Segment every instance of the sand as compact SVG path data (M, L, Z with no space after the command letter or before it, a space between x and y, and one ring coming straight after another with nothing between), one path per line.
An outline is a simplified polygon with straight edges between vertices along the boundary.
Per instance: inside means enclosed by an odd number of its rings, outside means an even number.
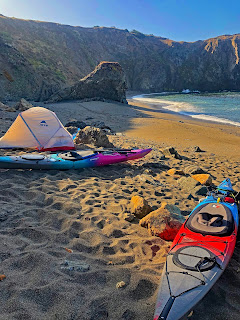
M130 212L130 200L133 195L141 195L155 208L159 208L163 201L177 205L186 217L197 204L197 198L188 200L188 192L178 190L177 178L167 175L168 168L183 168L191 164L196 164L212 175L215 184L220 183L225 177L230 177L235 188L240 191L239 164L240 128L195 120L160 111L145 105L131 101L131 105L97 102L75 102L41 105L56 112L63 124L73 119L93 121L103 121L119 134L108 137L118 148L152 147L154 151L139 161L80 171L58 171L0 170L0 191L0 274L5 274L7 278L0 282L0 320L14 319L109 320L149 320L153 318L157 293L165 258L171 243L150 235L146 229L139 226L137 218L130 223L124 219L126 212ZM240 262L240 247L238 243L233 257L223 275L206 297L197 305L189 319L194 320L207 319L224 320L238 319L240 308L239 278ZM159 149L166 146L173 146L183 157L183 161L171 158L163 160ZM0 111L1 135L5 132L17 114ZM68 270L67 262L77 264L79 270ZM194 152L194 146L198 146L206 152L200 153ZM116 288L117 282L125 281L125 287ZM158 251L154 254L157 245Z

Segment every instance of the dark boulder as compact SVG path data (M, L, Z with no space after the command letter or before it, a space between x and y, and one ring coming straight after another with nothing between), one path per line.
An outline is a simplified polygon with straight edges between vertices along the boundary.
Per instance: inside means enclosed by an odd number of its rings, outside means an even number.
M104 131L98 128L88 126L78 132L74 141L75 144L91 144L97 147L113 148L115 146L110 142L109 142L108 138Z
M73 135L74 134L78 132L78 127L72 126L68 126L70 127L66 127L66 128L69 133Z
M111 128L109 126L105 125L106 124L102 121L95 121L91 123L91 126L96 127L102 129L106 129L111 131Z
M182 159L181 155L176 151L174 147L167 147L165 148L160 150L163 154L165 156L168 158L171 157L173 157L180 160Z
M158 236L164 240L169 241L173 241L175 237L185 220L181 213L180 209L174 205L163 202L160 208L156 210L151 212L140 220L139 223L142 226L148 228L150 234Z
M84 129L87 125L85 122L78 120L74 120L69 122L64 126L67 127L76 127L80 129Z

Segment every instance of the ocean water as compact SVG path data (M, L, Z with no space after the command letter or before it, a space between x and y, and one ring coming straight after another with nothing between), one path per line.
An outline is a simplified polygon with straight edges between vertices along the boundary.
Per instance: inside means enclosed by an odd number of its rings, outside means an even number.
M185 115L189 116L193 118L200 119L222 123L231 124L231 125L240 126L240 92L226 92L222 93L197 93L183 94L175 93L171 94L167 93L147 94L135 96L132 99L144 102L148 104L154 105L155 108L159 107L165 109Z

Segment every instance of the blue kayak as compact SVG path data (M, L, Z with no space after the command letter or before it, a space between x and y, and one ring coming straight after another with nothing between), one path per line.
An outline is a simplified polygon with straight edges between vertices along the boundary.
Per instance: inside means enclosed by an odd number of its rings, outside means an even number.
M0 168L11 169L30 169L59 170L78 169L102 166L117 163L133 160L139 159L143 157L149 153L152 149L147 149L118 150L101 150L95 151L91 150L73 151L64 152L53 154L46 155L33 153L16 156L0 156Z

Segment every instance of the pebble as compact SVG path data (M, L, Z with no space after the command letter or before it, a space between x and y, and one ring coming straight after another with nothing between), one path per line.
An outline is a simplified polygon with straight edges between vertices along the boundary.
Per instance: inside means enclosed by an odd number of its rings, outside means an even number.
M70 271L76 271L85 272L89 270L90 269L90 265L85 263L82 263L78 261L74 261L66 260L65 261L61 268L62 269Z
M117 289L122 288L123 288L127 285L126 284L124 281L121 281L117 283L116 286Z

